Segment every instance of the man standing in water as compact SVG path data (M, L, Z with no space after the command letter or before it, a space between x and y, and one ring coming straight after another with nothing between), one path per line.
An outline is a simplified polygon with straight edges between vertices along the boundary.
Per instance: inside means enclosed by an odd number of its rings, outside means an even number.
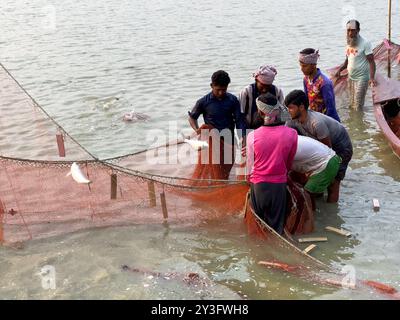
M335 178L328 188L328 197L327 201L334 203L338 201L339 197L340 182L344 179L347 168L353 153L353 147L349 136L344 126L337 121L321 113L312 110L308 110L308 100L306 94L300 90L294 90L287 95L285 99L285 105L287 106L292 119L285 124L288 126L296 129L302 134L318 140L329 147L333 149L342 160Z
M278 101L274 95L268 94L263 94L256 99L256 104L261 117L263 120L263 125L257 129L249 133L247 137L246 152L247 157L246 164L249 175L248 179L251 184L251 200L254 212L271 227L279 233L283 234L286 214L286 196L287 174L291 167L293 162L297 147L297 133L294 129L286 127L284 124L290 117L285 107Z
M376 83L375 76L376 66L373 55L372 47L370 42L360 36L360 23L356 20L351 20L346 23L347 35L346 60L340 67L335 76L339 79L341 71L347 68L349 80L350 98L350 106L357 110L362 109L364 105L366 93L367 93L368 85L374 86Z
M208 138L209 144L209 164L212 168L212 179L228 179L232 167L234 163L235 148L234 139L234 128L241 130L237 135L240 137L245 134L245 126L238 99L233 95L227 92L227 90L230 80L228 73L222 70L218 70L211 76L211 92L198 100L193 108L189 113L189 122L191 126L198 134ZM203 114L205 124L199 127L197 119Z
M306 48L299 53L299 61L301 69L304 75L303 83L304 87L304 90L308 97L310 109L327 115L340 122L340 119L337 113L335 101L335 96L332 81L324 74L321 71L317 66L317 62L319 57L319 51L312 48Z

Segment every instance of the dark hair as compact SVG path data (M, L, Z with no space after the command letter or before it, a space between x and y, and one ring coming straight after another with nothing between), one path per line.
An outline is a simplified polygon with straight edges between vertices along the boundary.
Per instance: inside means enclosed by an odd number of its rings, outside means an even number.
M353 20L349 20L346 24L346 25L350 23L351 21L355 21L357 30L360 30L360 24L358 20L352 19Z
M229 76L228 73L222 70L218 70L212 74L211 81L213 85L221 86L223 87L227 87L231 81Z
M284 102L286 106L289 106L291 104L295 104L293 105L300 106L302 103L307 111L309 104L309 103L307 95L301 90L293 90L285 97L285 101Z
M277 102L276 96L270 93L266 93L259 96L258 99L262 102L269 105L274 106L278 103Z
M300 50L300 54L311 54L315 53L316 50L312 48L307 48L303 49L301 52Z

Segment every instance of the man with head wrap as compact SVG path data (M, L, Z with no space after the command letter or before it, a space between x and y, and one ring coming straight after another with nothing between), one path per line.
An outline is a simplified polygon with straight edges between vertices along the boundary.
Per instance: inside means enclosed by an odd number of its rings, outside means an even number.
M347 68L349 78L350 100L350 106L356 109L360 109L364 106L366 93L369 85L373 86L376 85L375 74L376 68L371 43L359 35L360 29L360 23L356 20L351 20L346 23L347 35L346 60L340 67L335 76L338 78L343 70Z
M312 48L306 48L299 53L299 61L301 69L304 75L303 83L305 92L308 97L310 109L327 115L340 122L340 119L337 113L335 102L335 96L332 81L324 74L321 71L317 66L317 62L319 57L319 51Z
M286 196L287 174L291 167L293 162L297 147L297 134L296 130L285 126L285 123L290 117L286 107L279 102L274 95L268 94L262 94L256 100L256 105L261 118L263 122L262 126L248 134L247 138L246 151L247 158L246 163L249 183L251 183L251 198L252 206L256 214L262 219L271 227L279 233L283 234L286 211Z
M241 108L241 111L244 115L247 129L255 129L261 126L263 122L257 111L256 100L258 96L262 94L269 93L276 97L279 102L283 103L284 98L282 90L272 84L278 71L273 66L269 65L261 65L256 71L253 75L255 82L247 86L240 92L239 96L239 100Z

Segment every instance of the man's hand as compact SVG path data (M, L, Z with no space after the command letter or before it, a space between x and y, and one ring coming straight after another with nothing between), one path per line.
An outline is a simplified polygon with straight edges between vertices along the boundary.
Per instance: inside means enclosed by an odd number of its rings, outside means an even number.
M376 86L378 84L376 80L374 79L370 79L369 81L369 85L372 87Z
M246 150L246 146L242 146L241 151L241 153L242 157L246 157L246 152L247 154Z

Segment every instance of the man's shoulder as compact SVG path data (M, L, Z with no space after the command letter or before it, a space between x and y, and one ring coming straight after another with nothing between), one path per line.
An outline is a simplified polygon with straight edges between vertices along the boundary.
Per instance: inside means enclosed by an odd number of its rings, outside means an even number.
M202 97L197 100L197 104L203 104L208 103L211 99L212 96L211 95L212 93L210 92L206 94Z
M320 123L325 123L329 117L319 112L312 110L308 110L307 119L305 123L310 125L313 126Z
M243 87L241 91L242 93L252 91L253 89L253 85L251 84L246 85L245 87Z
M328 75L321 71L320 75L323 80L322 85L323 86L324 86L328 85L333 87L333 83L331 79L330 79Z
M234 103L238 102L238 98L233 94L228 92L226 94L227 99L228 99L233 102L236 102Z
M364 45L370 43L370 41L366 38L360 35L359 38L360 36L360 44Z

